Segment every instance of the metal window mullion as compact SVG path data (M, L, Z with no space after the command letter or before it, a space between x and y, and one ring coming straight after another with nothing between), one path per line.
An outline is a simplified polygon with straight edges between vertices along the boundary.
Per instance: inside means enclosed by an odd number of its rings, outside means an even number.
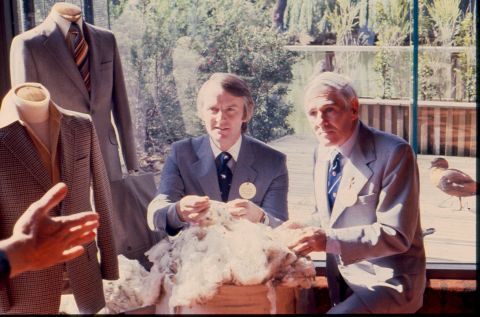
M412 97L411 102L409 119L410 135L409 141L416 155L418 152L417 128L418 112L418 56L419 36L418 27L419 9L418 0L412 0L412 8L411 12L413 25L411 35L411 40L413 45L412 62Z

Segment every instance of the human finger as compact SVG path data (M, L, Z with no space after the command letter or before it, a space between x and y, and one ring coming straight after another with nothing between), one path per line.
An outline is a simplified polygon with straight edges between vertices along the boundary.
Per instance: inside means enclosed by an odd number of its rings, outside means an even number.
M65 262L73 259L79 256L84 253L85 249L82 245L77 245L75 246L70 248L66 250L62 253L63 261L60 262Z
M99 217L99 216L96 212L90 211L88 212L83 212L71 215L54 217L52 219L56 222L60 223L66 228L72 228L83 225L90 222L94 221L98 221Z
M37 201L31 204L24 214L19 218L25 221L24 225L30 226L34 223L38 222L40 218L44 216L53 208L61 202L65 197L67 193L67 188L66 184L62 183L58 183L51 188ZM29 229L28 227L24 229Z
M64 242L67 247L70 248L74 246L80 245L84 245L91 242L95 240L97 234L93 231L84 231L82 232L76 233L72 233L66 241Z

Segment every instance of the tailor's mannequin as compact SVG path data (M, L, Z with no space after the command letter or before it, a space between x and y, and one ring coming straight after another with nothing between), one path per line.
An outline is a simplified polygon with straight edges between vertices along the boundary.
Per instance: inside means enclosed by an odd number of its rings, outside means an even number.
M24 83L14 88L13 95L13 101L23 121L27 122L32 129L46 147L50 149L49 130L49 113L50 93L44 86L38 83Z
M52 12L55 12L65 19L71 22L73 22L77 21L81 18L82 14L82 13L81 9L77 6L73 4L69 3L62 2L60 3L55 3L52 8Z

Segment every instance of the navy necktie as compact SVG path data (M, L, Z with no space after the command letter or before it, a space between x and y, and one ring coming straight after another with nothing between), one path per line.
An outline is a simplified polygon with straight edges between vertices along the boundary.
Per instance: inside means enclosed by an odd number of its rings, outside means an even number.
M328 176L327 185L328 192L327 192L330 209L332 211L333 207L337 193L342 174L341 163L341 153L338 151L333 160L330 164Z
M216 159L218 160L217 167L217 173L219 185L223 202L227 202L231 183L232 181L232 172L226 163L231 159L231 155L227 152L221 152Z

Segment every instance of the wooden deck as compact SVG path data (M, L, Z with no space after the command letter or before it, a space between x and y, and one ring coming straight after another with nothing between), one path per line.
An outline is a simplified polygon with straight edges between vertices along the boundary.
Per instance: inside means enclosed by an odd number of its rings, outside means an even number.
M429 180L429 171L430 161L437 156L427 155L418 155L417 159L420 175L420 202L422 229L435 228L435 233L425 237L425 244L428 261L433 262L459 262L476 263L476 206L475 197L469 197L462 200L470 209L458 211L459 205L458 199L454 197L451 198L432 185ZM305 221L311 218L311 214L314 209L313 180L313 150L316 144L314 136L301 136L295 135L281 138L270 143L271 146L287 154L287 162L290 180L289 189L289 208L290 218ZM448 157L442 156L448 160L450 167L459 169L476 178L475 158L457 157ZM313 257L320 259L324 258L324 254L318 254Z

